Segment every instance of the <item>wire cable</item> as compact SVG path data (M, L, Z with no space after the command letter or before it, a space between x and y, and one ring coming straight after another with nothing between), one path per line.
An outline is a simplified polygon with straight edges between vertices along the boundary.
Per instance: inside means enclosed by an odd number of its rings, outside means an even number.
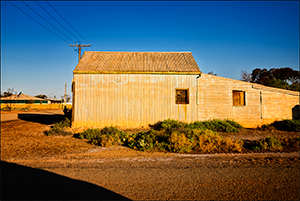
M40 4L36 1L35 2L49 15L59 24L68 32L75 38L77 39L80 44L82 42L74 35L66 28L56 19L54 18L56 17L54 17Z
M53 93L57 92L65 87L64 85L63 87L62 87L57 90L53 92L48 94L49 95L53 94Z
M49 22L45 19L33 9L22 0L23 3L34 12L45 21L59 32L64 35L64 36L70 40L75 43L75 41L70 38L63 33L54 26Z
M71 27L71 24L67 22L68 21L64 18L63 17L47 0L46 1L53 9L53 10L57 11L56 12L68 25L79 35L88 43L89 43L79 32L78 33L72 25Z
M53 32L44 26L28 14L24 11L14 4L9 0L8 0L10 3L26 15L37 23L44 28L59 38L69 44L71 44L69 42Z

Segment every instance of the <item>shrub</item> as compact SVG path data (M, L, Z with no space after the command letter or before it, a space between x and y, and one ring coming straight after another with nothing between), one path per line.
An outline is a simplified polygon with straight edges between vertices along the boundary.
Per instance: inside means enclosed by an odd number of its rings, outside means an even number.
M206 130L206 129L218 132L238 132L241 127L242 129L242 126L236 122L231 120L223 120L213 119L215 120L201 121L197 121L188 125L189 128L196 129Z
M107 147L112 146L118 143L118 138L115 136L109 136L101 135L96 138L92 140L92 144L99 145L103 147Z
M259 129L260 129L264 131L272 131L276 129L275 127L267 124L262 125Z
M245 143L241 140L237 140L233 141L231 138L227 138L223 140L222 141L221 149L219 150L226 151L226 152L233 151L242 152L243 148L243 144Z
M232 139L228 138L224 139L221 135L210 130L204 130L201 135L199 135L197 142L194 149L197 151L203 152L207 152L222 151L229 152L233 151L236 152L241 152L243 148L243 141L239 140L233 141Z
M161 122L158 122L157 125L157 130L165 130L170 131L177 130L177 129L186 127L187 124L182 122L180 122L176 120L170 119L168 119Z
M101 130L94 129L90 129L78 135L81 138L91 139L92 144L103 146L111 146L116 144L121 145L125 145L129 147L143 151L150 150L167 151L181 153L188 153L192 151L201 152L211 152L223 150L228 151L236 151L241 152L243 143L242 141L234 141L228 138L225 139L214 131L235 132L242 127L237 123L230 120L226 120L222 121L220 120L206 121L202 122L198 121L188 124L174 120L169 119L155 124L155 129L152 129L146 132L144 131L130 135L114 127L106 127Z
M169 143L165 141L160 142L156 141L154 145L154 149L160 151L165 151L169 150Z
M58 122L57 121L54 125L50 130L45 132L45 133L47 136L54 135L63 135L64 133L64 128L72 126L71 125L70 119L66 118L62 121ZM69 134L69 132L66 133Z
M64 114L66 117L71 119L72 115L72 109L73 108L69 109L65 106L63 110Z
M124 141L126 141L127 136L125 132L120 130L116 128L111 126L112 127L106 127L101 130L100 132L99 128L95 133L93 137L91 138L92 144L99 145L103 147L107 147L115 145L120 145L124 143ZM96 130L95 128L94 130Z
M286 148L287 146L289 149L298 150L299 152L299 138L300 140L299 136L294 136L290 137L281 139L281 142L282 146Z
M223 137L219 135L210 130L206 130L198 137L195 149L196 151L205 152L211 152L219 149L220 146L222 142Z
M145 132L143 131L136 134L128 138L127 143L127 144L129 147L138 149L143 151L152 149L154 148L154 144L156 140L155 137L156 137L155 134L156 132L153 130L149 130L151 131Z
M230 124L234 127L238 129L239 129L243 128L240 124L233 120L226 119L225 121Z
M84 132L79 134L79 138L83 139L87 139L92 140L97 136L101 135L101 130L99 129L89 129L85 131Z
M121 145L127 142L129 138L129 134L123 131L111 126L112 127L106 127L101 130L99 129L89 129L79 134L79 138L84 139L89 139L92 144L97 145L104 147L107 147L115 145Z
M196 121L192 123L188 124L181 122L180 122L176 120L169 119L164 121L156 123L156 130L165 130L168 132L177 131L181 132L185 132L189 130L190 129L196 129L205 130L207 129L218 132L238 132L238 130L243 127L235 121L226 119L227 120L219 120L217 119L205 121Z
M169 144L169 149L174 152L178 152L181 153L185 152L186 153L190 151L193 148L193 144L190 139L186 137L184 133L180 133L176 131L173 131L170 136L168 140Z
M300 120L292 119L294 120L286 119L287 120L276 121L269 125L275 127L276 129L286 131L296 131L294 132L300 131Z
M281 142L276 138L271 136L267 136L269 137L259 139L252 148L254 151L267 150L273 150L271 151L277 150L281 150L282 148Z

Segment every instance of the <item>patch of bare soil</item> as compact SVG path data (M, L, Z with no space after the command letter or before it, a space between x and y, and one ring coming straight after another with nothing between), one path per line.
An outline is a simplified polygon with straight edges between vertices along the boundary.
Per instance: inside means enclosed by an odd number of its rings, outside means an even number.
M24 121L25 120L15 120L17 121L1 122L1 160L9 160L34 159L51 158L68 154L74 153L81 153L95 147L79 139L74 138L71 136L62 137L58 136L46 136L44 133L45 131L50 129L50 125L45 125L40 123Z

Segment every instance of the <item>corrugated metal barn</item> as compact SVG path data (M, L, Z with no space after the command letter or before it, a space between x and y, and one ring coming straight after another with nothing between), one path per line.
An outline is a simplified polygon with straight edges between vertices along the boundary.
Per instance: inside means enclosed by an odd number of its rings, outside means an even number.
M169 118L187 122L215 119L234 119L245 127L252 127L282 119L291 119L299 115L299 92L279 89L202 73L190 52L85 52L74 71L73 88L73 106L72 127L80 127L84 126L93 127L115 126L130 127L146 126Z
M164 120L169 118L187 122L197 121L197 78L201 73L197 64L190 52L89 52L85 52L74 71L73 88L73 127L88 126L142 126L155 123L160 120Z

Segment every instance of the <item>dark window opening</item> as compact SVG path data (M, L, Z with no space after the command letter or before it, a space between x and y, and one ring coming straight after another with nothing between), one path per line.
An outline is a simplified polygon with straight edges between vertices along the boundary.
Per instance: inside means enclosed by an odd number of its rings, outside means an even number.
M237 91L233 90L233 106L245 106L245 91Z
M187 89L176 89L176 104L189 104L189 90Z

